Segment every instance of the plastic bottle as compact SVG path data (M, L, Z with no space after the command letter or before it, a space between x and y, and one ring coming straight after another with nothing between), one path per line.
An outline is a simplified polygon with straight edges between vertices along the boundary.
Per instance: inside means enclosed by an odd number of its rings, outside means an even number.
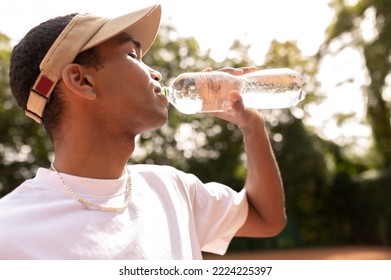
M303 76L299 73L293 70L285 68L279 68L277 69L270 69L260 70L240 76L234 76L221 71L205 72L184 73L178 76L170 87L163 87L163 92L173 106L178 110L186 114L192 114L204 112L216 112L230 109L228 98L228 94L233 90L237 90L242 96L244 104L247 108L263 109L288 108L297 104L305 98L305 93L301 88L304 81Z

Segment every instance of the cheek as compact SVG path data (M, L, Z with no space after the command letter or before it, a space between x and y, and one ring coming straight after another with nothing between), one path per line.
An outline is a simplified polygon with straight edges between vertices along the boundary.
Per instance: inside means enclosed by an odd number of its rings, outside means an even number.
M104 101L117 107L125 105L134 107L131 104L137 105L145 108L151 100L147 100L153 97L153 87L151 87L150 76L148 70L139 63L132 61L124 60L111 63L107 63L97 77L97 87L98 93Z
M148 72L147 72L136 64L131 64L132 67L128 67L121 72L119 71L113 75L113 81L115 81L117 89L123 90L125 92L129 91L138 93L142 94L142 92L147 90L149 83L150 78Z
M130 73L126 73L121 71L112 71L108 73L102 73L99 78L97 85L97 89L101 96L106 96L111 99L115 99L119 98L123 95L128 95L130 91L139 90L140 86L136 79L134 79Z

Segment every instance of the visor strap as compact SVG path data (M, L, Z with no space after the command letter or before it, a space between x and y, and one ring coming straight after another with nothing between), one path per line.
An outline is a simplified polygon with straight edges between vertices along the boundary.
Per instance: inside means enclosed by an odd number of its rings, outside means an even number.
M37 122L42 124L42 118L45 107L55 86L58 81L54 81L41 73L35 83L30 92L30 94L27 102L26 111L25 110L26 115L32 118Z

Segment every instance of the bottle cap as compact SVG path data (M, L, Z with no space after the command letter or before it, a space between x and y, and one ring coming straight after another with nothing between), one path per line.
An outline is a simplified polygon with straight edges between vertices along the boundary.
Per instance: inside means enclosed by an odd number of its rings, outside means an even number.
M168 97L169 96L169 92L167 87L165 86L162 87L162 92L165 97Z

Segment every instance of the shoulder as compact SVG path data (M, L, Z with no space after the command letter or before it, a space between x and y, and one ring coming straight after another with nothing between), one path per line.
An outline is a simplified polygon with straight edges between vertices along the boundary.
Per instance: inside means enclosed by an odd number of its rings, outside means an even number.
M131 174L144 182L148 187L161 195L169 197L183 197L188 201L192 201L196 192L204 187L204 184L193 174L184 172L173 167L165 165L153 165L143 164L141 165L134 165L130 166Z
M129 168L134 172L141 173L139 174L159 173L185 173L171 166L167 165L163 165L145 164L135 164L133 165L129 165Z
M168 182L166 183L172 182L186 184L200 183L200 181L194 174L186 173L173 167L166 165L158 165L140 164L130 166L131 173L137 174L144 178L145 180L150 181L158 180Z

